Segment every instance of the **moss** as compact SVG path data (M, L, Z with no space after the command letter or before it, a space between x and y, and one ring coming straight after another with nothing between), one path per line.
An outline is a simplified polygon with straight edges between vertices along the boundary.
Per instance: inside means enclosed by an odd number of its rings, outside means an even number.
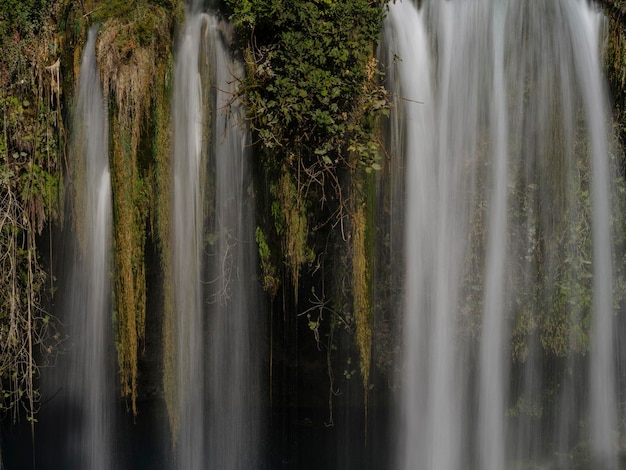
M374 261L374 249L373 238L374 228L373 213L375 189L374 175L361 169L353 174L353 199L355 206L352 216L352 281L354 318L356 326L356 343L358 348L360 360L360 371L363 383L364 397L364 403L367 410L372 348L373 310L372 273Z
M307 239L309 232L307 217L307 212L299 179L295 181L288 166L284 164L277 184L271 189L275 199L272 211L274 217L276 232L283 237L283 250L285 261L290 272L296 298L298 290L301 267L314 259L314 254L307 244Z
M280 280L277 275L277 271L272 259L272 254L264 233L261 227L256 227L255 237L258 247L261 266L263 274L262 285L264 289L273 299L276 295L280 284Z
M171 83L170 79L173 61L163 62L158 74L158 83L155 89L152 120L154 128L153 151L155 158L155 182L156 186L154 224L156 228L156 237L158 241L163 279L162 297L163 307L163 382L166 404L170 421L170 429L173 436L177 436L178 422L177 388L176 329L176 322L173 299L171 225L171 196L172 192L171 145L170 139L171 133L170 111L171 107Z
M139 344L143 337L143 327L145 323L145 272L143 255L145 232L142 226L143 221L134 208L140 189L139 178L131 150L131 131L120 124L119 118L115 114L111 120L112 177L113 197L115 264L115 284L117 308L117 344L122 394L130 398L132 411L136 414L137 382L138 373L137 364Z
M96 18L107 18L100 31L97 52L97 57L106 94L109 100L114 226L116 307L117 311L117 342L122 394L129 398L133 413L137 413L137 398L138 358L144 335L146 318L146 286L144 253L148 226L157 226L165 268L169 265L167 241L169 237L167 201L163 200L169 192L169 122L168 101L166 97L168 76L171 65L172 24L173 18L170 11L165 8L136 1L125 6L118 2L107 2L100 5ZM166 321L172 314L167 310L171 304L171 288L166 275L164 294ZM148 207L157 207L156 215L148 212ZM153 190L156 178L157 191ZM154 144L145 143L153 139ZM154 90L161 90L155 96Z
M370 282L370 261L368 257L366 226L366 208L363 202L357 209L353 217L352 241L353 245L353 294L354 314L356 325L356 339L360 356L360 368L364 389L367 394L369 383L370 361L372 337L372 320Z

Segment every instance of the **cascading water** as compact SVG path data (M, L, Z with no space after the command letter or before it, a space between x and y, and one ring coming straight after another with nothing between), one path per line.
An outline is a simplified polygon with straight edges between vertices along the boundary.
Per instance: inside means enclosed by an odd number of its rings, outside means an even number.
M54 385L47 388L51 399L50 406L60 404L63 417L54 423L56 433L48 439L56 443L55 460L47 463L57 468L107 470L117 466L111 452L114 430L114 389L109 386L114 380L114 353L111 314L110 263L111 241L110 237L111 217L111 188L108 157L108 133L107 110L97 67L95 49L98 29L92 28L83 52L72 132L72 175L71 188L75 203L75 240L72 246L70 284L65 288L68 301L61 318L69 337L68 352L58 360L64 367L58 367Z
M208 418L208 468L258 469L260 465L260 412L261 388L260 365L263 356L260 339L264 334L258 284L256 276L257 252L254 229L255 223L251 176L247 163L249 155L247 134L243 128L244 112L236 102L230 105L238 84L234 78L243 76L241 67L230 59L224 46L219 41L220 47L215 48L215 91L212 136L214 157L215 205L210 228L214 243L209 240L210 272L208 291L208 374L206 378L210 412ZM207 33L214 35L213 41L218 41L216 29L214 25Z
M245 469L259 468L260 450L260 342L262 328L255 283L256 249L254 239L254 217L250 175L247 166L247 136L240 107L233 98L241 67L230 57L222 36L222 25L213 17L192 8L178 49L174 93L174 294L177 319L178 416L180 428L175 439L178 469L228 468Z
M384 35L391 87L396 100L392 129L406 169L406 255L402 398L398 418L401 437L397 455L396 468L437 469L618 468L619 364L614 358L621 345L614 334L617 324L614 308L623 297L613 265L620 258L614 236L619 221L612 197L616 175L610 158L608 104L601 71L600 50L603 18L588 2L576 0L526 2L477 0L471 1L424 2L420 9L408 1L391 4Z
M204 221L204 197L203 176L207 171L201 167L202 159L203 118L201 81L198 67L201 24L202 17L196 16L189 20L178 50L176 68L174 96L174 246L173 250L175 311L177 322L177 400L180 428L177 439L178 468L199 469L203 466L204 404L203 323L202 272Z

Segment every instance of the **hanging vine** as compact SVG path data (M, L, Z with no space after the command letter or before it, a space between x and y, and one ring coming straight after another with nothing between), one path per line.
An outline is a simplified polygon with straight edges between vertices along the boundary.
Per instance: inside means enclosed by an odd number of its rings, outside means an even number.
M40 245L39 237L45 230L49 232L59 213L61 151L63 144L63 127L60 119L59 76L48 72L57 59L55 22L58 9L56 2L50 2L44 11L37 3L8 1L0 4L0 30L7 32L0 36L0 48L3 52L0 58L0 409L16 420L24 409L29 422L34 423L40 397L36 383L41 367L47 365L60 347L62 339L56 330L56 320L45 310L54 292L54 279L48 269L52 264L42 253L52 254L50 247Z

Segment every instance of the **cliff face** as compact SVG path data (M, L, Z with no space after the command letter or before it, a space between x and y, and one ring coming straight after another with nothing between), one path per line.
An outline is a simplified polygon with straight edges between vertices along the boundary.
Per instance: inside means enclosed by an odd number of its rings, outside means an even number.
M163 337L161 324L145 311L148 303L163 311L167 322L171 311L170 258L170 100L174 42L184 16L183 2L160 0L71 2L51 0L5 1L0 7L0 178L0 384L3 407L16 413L23 403L31 420L37 407L37 353L54 354L63 338L53 317L54 261L48 240L72 228L74 198L66 163L69 121L81 50L89 24L100 24L98 59L110 111L111 164L113 173L116 324L121 390L134 413L141 393L141 369L161 367L143 356L146 323L150 331L149 345ZM333 377L334 368L350 377L358 370L364 385L359 401L367 394L372 343L372 317L371 203L376 172L381 170L380 120L388 113L389 104L374 53L384 11L383 3L354 0L345 2L283 2L283 8L268 10L268 2L226 2L224 17L233 14L236 34L222 22L223 31L246 63L247 74L241 88L255 139L258 215L257 239L265 289L273 300L278 320L307 311L303 329L293 319L295 334L329 351L339 346L361 358L354 368L332 363L332 353L317 355L315 348L308 352L313 373ZM620 142L626 145L626 1L602 0L609 22L606 62ZM289 351L291 340L277 341L277 356ZM171 346L166 340L150 350L166 353ZM288 335L287 326L279 321L271 327ZM147 387L163 387L155 378Z

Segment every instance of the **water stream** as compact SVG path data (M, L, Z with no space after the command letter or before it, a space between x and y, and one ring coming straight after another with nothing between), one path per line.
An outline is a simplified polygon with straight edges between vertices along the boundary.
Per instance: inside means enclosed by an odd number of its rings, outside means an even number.
M260 383L262 311L259 307L255 277L257 263L254 236L254 211L250 172L248 168L248 138L240 108L233 99L241 66L231 58L223 39L222 26L215 18L191 7L177 54L174 96L174 280L178 346L178 377L180 429L177 441L177 467L182 470L211 468L258 469L260 454Z
M58 463L65 467L95 470L108 470L116 465L111 450L115 426L114 400L115 390L110 385L115 379L111 310L110 262L111 250L111 186L109 168L107 107L103 96L95 52L97 27L90 29L82 57L73 125L71 156L74 180L70 183L75 205L75 230L72 248L70 274L67 290L67 305L62 319L68 335L67 353L59 359L63 367L58 367L58 382L53 390L49 391L55 402L61 401L65 413L58 425L60 431L53 440L65 439L57 451Z
M398 421L401 434L396 468L501 470L507 468L618 468L618 361L614 357L620 346L615 336L614 259L619 259L612 227L618 220L612 197L616 175L611 159L609 107L600 63L604 17L588 2L573 0L527 2L481 0L473 1L424 2L420 9L408 0L391 5L383 37L395 101L392 131L402 142L403 155L398 159L406 165L405 241L406 259L402 397Z

